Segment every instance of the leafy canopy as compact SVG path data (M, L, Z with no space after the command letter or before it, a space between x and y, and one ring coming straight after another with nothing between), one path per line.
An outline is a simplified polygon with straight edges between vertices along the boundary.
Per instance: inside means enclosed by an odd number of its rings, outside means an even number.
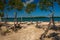
M27 4L27 6L25 10L26 12L30 14L30 13L36 9L36 4Z
M22 10L24 6L22 1L20 0L10 0L8 5L15 9L20 10Z
M5 6L5 4L0 0L0 9L1 11L4 10Z

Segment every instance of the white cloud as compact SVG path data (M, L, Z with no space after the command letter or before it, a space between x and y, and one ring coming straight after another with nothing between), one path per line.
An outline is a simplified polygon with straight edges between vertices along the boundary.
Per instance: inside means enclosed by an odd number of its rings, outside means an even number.
M24 0L27 2L24 2L24 6L27 6L25 5L29 4L35 0Z
M27 0L29 1L24 0L26 1L26 4L28 4L34 1L35 0Z

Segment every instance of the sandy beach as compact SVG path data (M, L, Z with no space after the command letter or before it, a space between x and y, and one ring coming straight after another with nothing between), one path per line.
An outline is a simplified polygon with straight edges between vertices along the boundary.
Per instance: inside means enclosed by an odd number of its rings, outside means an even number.
M44 21L40 22L39 20L38 24L43 25L48 25L50 23L48 22L42 22ZM21 24L28 24L32 23L27 21L25 22L21 22ZM7 22L8 24L13 25L15 23L13 22ZM60 25L60 22L55 22L55 25ZM31 22L34 24L36 24L36 22ZM3 23L5 22L0 22ZM20 23L19 21L18 23Z
M3 36L0 34L0 40L40 40L41 35L43 34L48 26L49 22L38 22L38 25L43 28L36 28L36 22L33 22L33 24L31 24L31 22L21 22L21 24L20 24L23 27L16 32L11 31L10 33L7 33L5 36ZM55 30L49 30L47 34L48 35L55 32L55 33L59 33L59 35L58 36L60 36L60 32L59 31L55 31ZM55 22L55 24L56 26L60 27L60 23L59 22ZM53 40L52 36L51 38L44 38L44 40ZM8 22L8 24L9 24L13 26L14 22ZM4 22L1 22L4 23ZM19 23L19 22L18 22ZM44 29L43 29L44 28ZM1 30L0 30L1 31Z

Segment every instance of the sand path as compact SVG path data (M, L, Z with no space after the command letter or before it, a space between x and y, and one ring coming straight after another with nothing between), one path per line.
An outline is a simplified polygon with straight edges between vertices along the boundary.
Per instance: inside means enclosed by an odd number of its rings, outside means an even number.
M43 29L39 29L31 26L34 26L32 25L30 26L27 27L27 28L19 30L17 33L13 33L10 35L4 36L0 36L0 40L39 40L40 35L45 31Z

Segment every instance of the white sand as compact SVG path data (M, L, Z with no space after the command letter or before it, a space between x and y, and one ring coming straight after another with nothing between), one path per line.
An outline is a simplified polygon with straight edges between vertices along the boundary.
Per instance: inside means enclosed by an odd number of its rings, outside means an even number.
M11 35L1 36L0 34L0 40L41 40L39 39L41 35L42 34L44 33L44 31L45 30L34 27L36 26L36 22L33 23L35 24L27 25L27 24L31 23L29 22L25 23L26 22L21 22L24 24L21 24L21 26L25 26L21 29L17 31L19 32L14 33L16 32L13 32L9 34ZM38 24L42 26L45 25L43 26L47 25L46 26L50 23L48 22L42 22ZM55 32L57 31L50 30L47 35L51 33ZM51 38L49 39L50 38L45 38L45 40L53 40ZM8 22L8 24L14 24L14 22ZM56 22L57 27L60 23ZM26 27L25 29L24 27L25 27ZM60 33L60 32L59 31L59 33Z

